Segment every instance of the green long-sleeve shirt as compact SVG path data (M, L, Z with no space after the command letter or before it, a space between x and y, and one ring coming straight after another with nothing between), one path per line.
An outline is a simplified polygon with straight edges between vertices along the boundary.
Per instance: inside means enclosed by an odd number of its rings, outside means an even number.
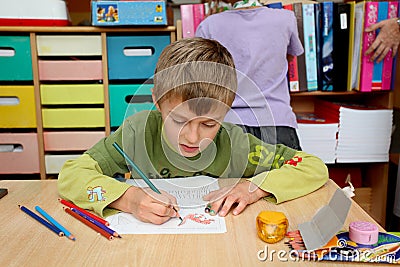
M126 161L115 149L112 145L116 141L149 178L164 178L187 177L199 175L207 175L213 177L220 177L247 178L260 188L272 194L268 199L278 203L296 198L312 192L322 186L328 179L327 167L319 158L301 151L296 151L286 146L265 144L254 136L243 133L241 128L229 123L223 123L212 143L200 154L192 158L187 158L180 155L169 146L162 134L163 125L161 115L158 111L152 111L139 113L126 119L123 125L110 135L100 141L77 159L67 161L60 172L58 182L60 196L83 208L92 210L103 216L107 216L111 210L107 206L118 198L128 189L130 185L113 178L119 174L123 174L129 171ZM132 177L139 178L137 174L132 171Z

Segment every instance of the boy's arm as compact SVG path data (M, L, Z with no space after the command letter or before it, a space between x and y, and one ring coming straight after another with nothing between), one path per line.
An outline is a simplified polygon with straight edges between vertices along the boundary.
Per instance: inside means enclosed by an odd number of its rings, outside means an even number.
M283 165L278 168L273 169L267 172L263 172L249 179L248 180L257 185L261 189L268 192L272 194L265 198L278 204L279 203L303 196L316 190L326 183L329 177L327 166L323 162L322 160L317 157L298 150L290 160L286 160Z
M109 204L121 197L130 186L111 177L104 175L98 163L91 157L87 154L84 154L76 159L67 161L60 172L58 179L58 188L60 196L65 199L71 201L80 207L85 209L92 210L104 217L109 215L115 210L109 209L105 209Z

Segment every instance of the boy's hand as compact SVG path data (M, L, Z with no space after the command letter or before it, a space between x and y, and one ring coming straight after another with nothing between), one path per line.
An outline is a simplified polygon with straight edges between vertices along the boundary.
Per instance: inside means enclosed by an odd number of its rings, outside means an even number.
M257 201L261 198L270 194L260 189L255 185L248 181L247 181L236 184L233 188L230 186L221 188L221 189L211 192L205 196L204 195L204 200L211 201L210 215L218 214L223 217L227 215L232 207L236 206L231 213L234 215L238 215L245 209L247 205L251 204Z
M178 217L177 213L173 209L174 205L177 208L176 198L164 191L161 191L162 194L158 194L153 191L149 188L130 187L119 199L110 204L110 207L118 209L127 212L132 213L135 217L141 221L155 224L159 225L164 223L172 217Z

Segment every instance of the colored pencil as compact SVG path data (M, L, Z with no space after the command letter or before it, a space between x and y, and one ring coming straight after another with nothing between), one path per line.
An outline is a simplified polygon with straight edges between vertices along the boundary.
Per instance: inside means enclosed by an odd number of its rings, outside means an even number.
M66 237L74 241L76 240L74 236L64 227L59 223L45 211L40 207L39 206L35 206L36 211L37 211L46 219L52 224L62 231Z
M63 207L66 212L75 218L83 223L97 232L105 237L109 240L111 240L113 239L113 235L109 233L87 220L85 218L74 212L69 208L67 207Z
M126 159L130 166L134 168L135 170L139 175L151 189L155 192L159 194L161 194L161 193L157 188L150 180L140 169L133 161L123 150L115 141L113 144L113 145L116 150ZM174 210L179 217L180 220L183 221L182 217L179 214L175 207L173 207Z
M60 236L64 236L64 233L59 229L55 226L45 220L30 210L24 206L20 205L18 205L21 210L37 221L55 233Z
M59 199L60 202L66 206L68 206L70 208L74 208L80 211L88 216L89 216L99 222L107 226L109 226L109 222L87 211L81 208L70 202L63 199Z
M116 231L115 231L111 229L105 225L95 220L89 216L88 216L80 211L74 208L71 208L71 210L84 218L97 226L101 228L112 235L116 237L122 238L121 237Z

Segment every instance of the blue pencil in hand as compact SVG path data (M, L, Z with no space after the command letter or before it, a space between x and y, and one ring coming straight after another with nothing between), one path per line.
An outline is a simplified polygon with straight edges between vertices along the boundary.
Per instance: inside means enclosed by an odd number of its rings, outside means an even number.
M45 218L51 223L59 229L64 233L66 237L74 241L75 241L75 237L64 227L59 223L52 217L46 212L41 208L39 206L35 206L36 211L37 211Z
M151 189L155 192L159 194L161 194L161 193L150 180L140 169L133 161L123 150L115 141L113 144L112 144L117 151L126 159L129 164L140 176ZM179 214L175 207L173 207L174 210L179 217L180 220L183 221L182 217Z
M59 229L55 226L51 224L33 212L27 208L21 205L18 205L21 210L42 224L55 233L60 236L64 236L64 233Z

